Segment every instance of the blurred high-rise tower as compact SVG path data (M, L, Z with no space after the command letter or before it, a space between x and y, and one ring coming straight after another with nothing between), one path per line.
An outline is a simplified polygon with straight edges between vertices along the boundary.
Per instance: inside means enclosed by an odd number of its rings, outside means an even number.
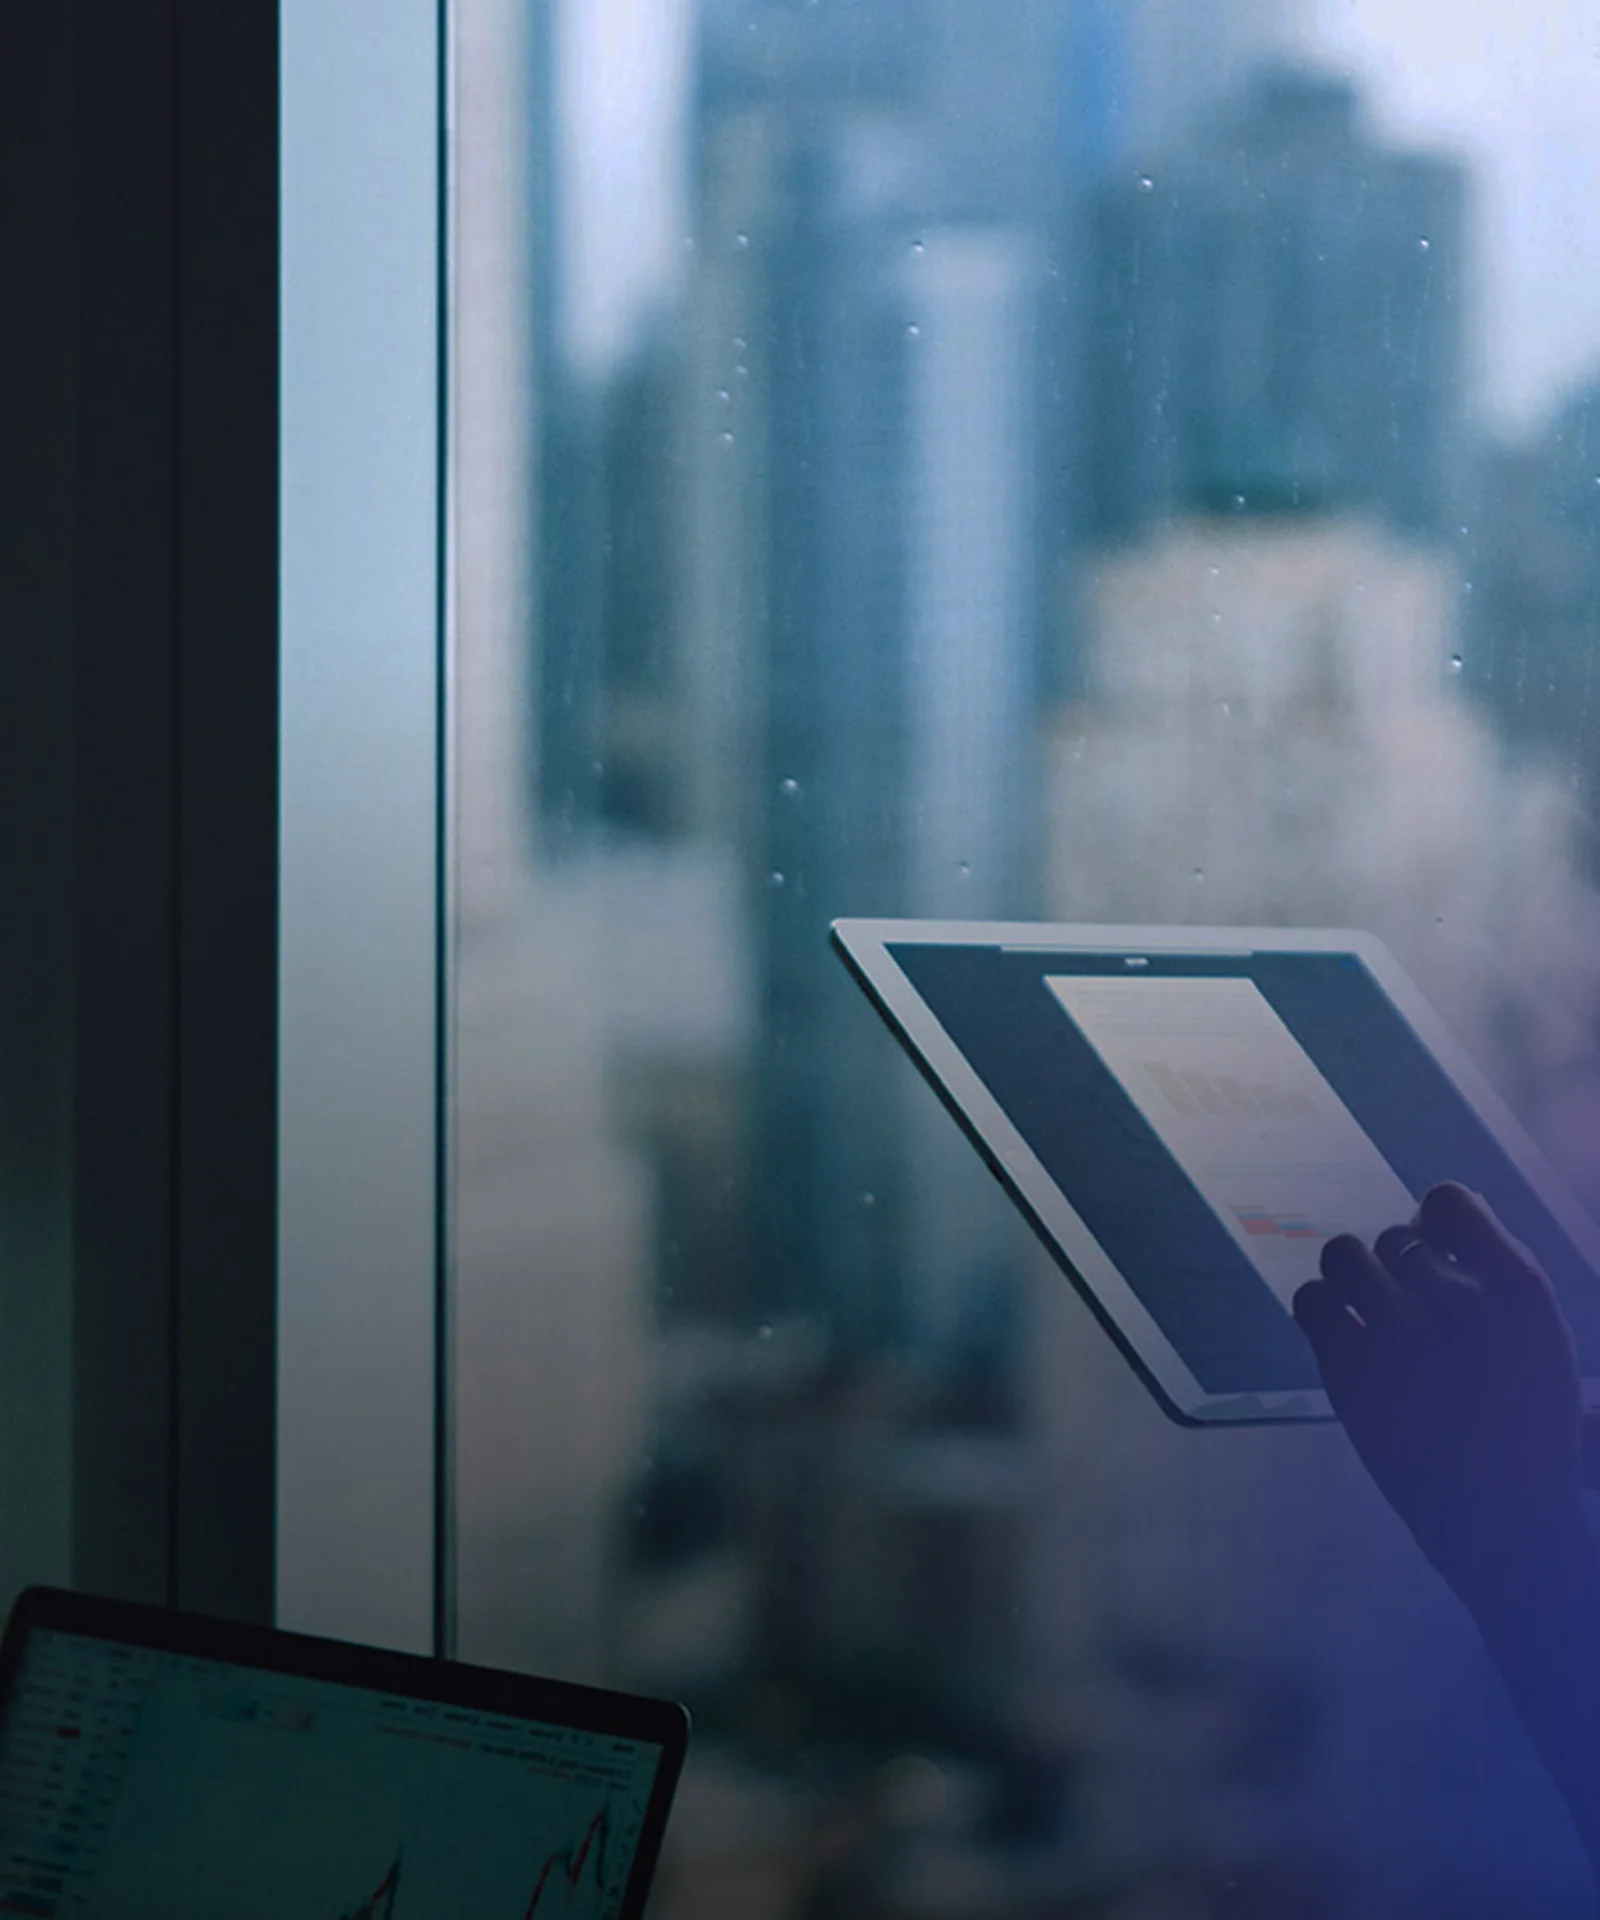
M1560 767L1583 819L1584 855L1591 877L1600 871L1600 756L1594 737L1597 643L1600 639L1600 379L1594 379L1567 397L1538 431L1520 442L1485 448L1475 480L1465 558L1472 588L1464 611L1463 682L1483 701L1514 753Z
M1125 171L1148 166L1200 132L1239 91L1252 73L1268 65L1293 62L1308 40L1315 0L1212 0L1211 4L1173 4L1171 0L1088 0L1088 13L1103 20L1115 62L1116 110L1109 130L1112 152Z
M755 1088L757 1287L764 1310L817 1311L850 1342L925 1338L956 1323L988 1256L950 1229L971 1170L926 1141L868 1015L824 949L827 921L840 914L1029 912L1036 879L1034 724L1083 532L1086 331L1096 298L1085 231L1091 195L1138 147L1140 120L1189 129L1243 69L1288 41L1289 0L1228 0L1193 58L1175 61L1149 6L1014 0L1000 12L979 0L709 0L701 19L691 128L694 183L683 411L685 544L678 625L690 829L738 841L749 883L758 1001Z
M897 8L721 5L707 10L695 114L696 208L687 390L689 537L684 635L700 826L740 842L749 881L759 1000L756 1091L758 1288L764 1307L818 1313L851 1345L920 1335L961 1291L956 1277L930 1281L914 1249L917 1174L906 1141L905 1089L868 1013L825 948L827 921L840 914L1017 910L1030 896L1032 683L1042 594L1036 369L1050 253L1073 159L1061 98L1073 75L1070 11L1031 3L1008 12L1004 31L969 4L928 5L915 33Z
M1465 403L1466 171L1454 158L1382 146L1364 128L1358 91L1344 80L1280 67L1263 71L1203 136L1177 144L1140 175L1108 183L1094 204L1089 437L1090 534L1098 543L1123 543L1194 505L1340 504L1369 510L1403 536L1444 539L1459 515Z

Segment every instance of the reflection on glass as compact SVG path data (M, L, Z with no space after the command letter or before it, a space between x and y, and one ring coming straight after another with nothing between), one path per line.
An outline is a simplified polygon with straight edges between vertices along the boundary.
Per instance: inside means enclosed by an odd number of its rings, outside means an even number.
M548 8L456 0L453 1234L457 1642L463 1655L678 1692L698 1723L659 1911L693 1916L1337 1915L1582 1912L1582 1861L1469 1632L1330 1431L1191 1434L1168 1426L901 1060L826 948L833 916L899 913L1366 927L1387 939L1591 1202L1600 1198L1600 1069L1588 714L1600 593L1600 313L1574 297L1557 327L1523 282L1573 271L1530 234L1545 165L1596 163L1571 71L1588 27L1554 0L1474 63L1443 10L1182 0L592 0ZM1516 93L1542 74L1573 110L1536 129ZM1592 265L1599 231L1585 207L1566 235Z

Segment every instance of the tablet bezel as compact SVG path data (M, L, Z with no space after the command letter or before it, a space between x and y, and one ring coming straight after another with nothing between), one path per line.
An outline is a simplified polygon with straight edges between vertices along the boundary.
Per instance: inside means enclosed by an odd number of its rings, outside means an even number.
M617 1920L640 1920L656 1867L667 1818L685 1757L689 1727L687 1711L673 1702L607 1690L36 1585L18 1595L0 1643L0 1720L9 1711L28 1634L41 1630L409 1698L635 1741L659 1748L661 1753Z
M1166 1411L1185 1426L1230 1426L1331 1420L1333 1412L1323 1391L1208 1392L1200 1383L890 953L893 944L962 945L1089 954L1244 958L1260 954L1335 954L1360 961L1574 1245L1600 1276L1600 1228L1565 1187L1519 1122L1383 943L1371 934L1352 930L840 919L830 929L838 953L1088 1305ZM1581 1382L1585 1409L1600 1409L1600 1378Z

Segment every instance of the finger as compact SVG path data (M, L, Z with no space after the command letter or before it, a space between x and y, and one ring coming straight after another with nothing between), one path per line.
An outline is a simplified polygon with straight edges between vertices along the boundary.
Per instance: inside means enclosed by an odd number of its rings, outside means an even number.
M1450 1181L1434 1187L1425 1195L1418 1216L1419 1226L1431 1247L1467 1268L1493 1296L1509 1302L1519 1301L1545 1303L1551 1298L1547 1280L1527 1250L1507 1233L1484 1201L1461 1185Z
M1429 1244L1417 1226L1395 1226L1381 1232L1373 1244L1374 1255L1406 1298L1421 1307L1468 1305L1482 1299L1483 1290L1475 1278L1463 1267L1455 1265Z
M1346 1300L1369 1328L1380 1328L1394 1325L1409 1315L1406 1303L1394 1279L1362 1241L1348 1233L1333 1238L1323 1247L1320 1264L1323 1278Z
M1312 1280L1299 1288L1293 1298L1293 1316L1313 1349L1327 1391L1335 1398L1358 1374L1364 1330L1351 1313L1350 1305L1336 1286L1327 1280Z
M1514 1242L1482 1198L1458 1182L1448 1181L1433 1185L1424 1196L1417 1214L1417 1229L1440 1251L1469 1266L1488 1266L1523 1255L1524 1251Z
M1414 1226L1393 1226L1381 1232L1373 1243L1373 1254L1400 1288L1411 1291L1430 1291L1443 1276L1447 1265L1436 1257L1422 1233Z

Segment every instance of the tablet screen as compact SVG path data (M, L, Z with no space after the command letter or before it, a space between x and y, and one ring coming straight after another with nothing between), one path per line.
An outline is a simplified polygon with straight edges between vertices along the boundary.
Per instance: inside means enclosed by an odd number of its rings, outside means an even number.
M1213 1395L1314 1390L1320 1385L1315 1360L1287 1310L1296 1287L1315 1274L1321 1243L1340 1230L1371 1236L1410 1215L1425 1189L1446 1177L1476 1188L1547 1269L1573 1326L1584 1376L1600 1376L1600 1286L1579 1249L1359 956L1346 952L1114 953L890 940L892 957L1204 1390Z

